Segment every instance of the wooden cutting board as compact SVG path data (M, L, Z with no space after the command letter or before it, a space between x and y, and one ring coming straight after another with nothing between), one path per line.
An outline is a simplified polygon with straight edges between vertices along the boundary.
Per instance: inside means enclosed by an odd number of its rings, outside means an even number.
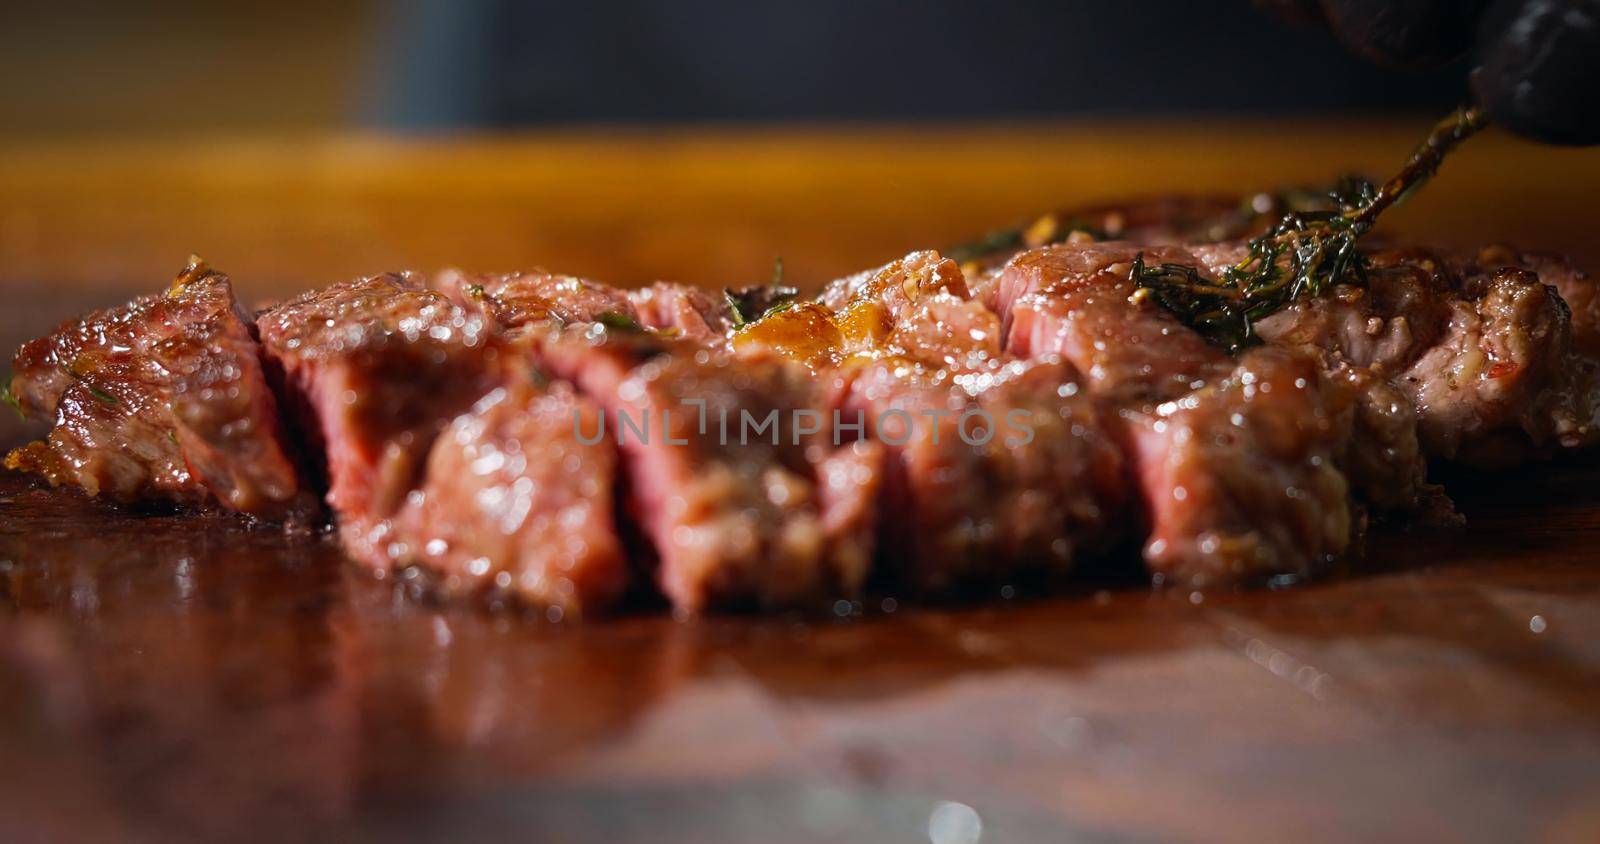
M850 618L717 618L680 624L655 611L575 625L434 603L350 570L327 538L248 528L229 519L119 510L0 475L0 839L281 837L685 842L758 841L1600 840L1600 458L1586 457L1503 475L1443 475L1470 521L1454 530L1380 528L1345 575L1279 592L1158 592L1108 573L1066 594L1038 595L1021 586L962 607L874 603ZM557 135L506 139L249 139L0 149L0 332L8 347L78 309L162 285L190 250L200 250L260 299L371 269L456 263L480 270L542 264L626 282L669 276L718 284L766 278L774 255L807 284L1060 204L1161 190L1250 188L1398 161L1427 120L1404 125L1145 126ZM1488 137L1405 211L1405 228L1461 243L1503 236L1600 259L1590 201L1600 187L1600 152L1539 150Z

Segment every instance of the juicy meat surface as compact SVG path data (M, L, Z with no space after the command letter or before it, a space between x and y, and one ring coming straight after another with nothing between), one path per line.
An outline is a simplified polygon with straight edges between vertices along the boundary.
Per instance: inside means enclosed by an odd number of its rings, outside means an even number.
M1479 249L1473 254L1457 258L1454 262L1461 275L1471 278L1491 275L1497 270L1508 267L1526 270L1537 275L1541 282L1554 287L1570 312L1574 347L1585 356L1600 356L1600 292L1596 288L1596 282L1564 256L1541 252L1523 252L1502 243Z
M493 324L508 330L548 324L590 323L602 320L639 324L642 315L627 292L579 277L536 271L495 275L469 275L454 271L443 272L432 280L432 286L468 310L481 314Z
M1065 574L1083 551L1104 551L1116 534L1123 496L1121 457L1105 435L1094 406L1080 392L1078 374L1064 362L1012 361L981 373L956 374L894 361L879 361L855 371L843 405L845 417L862 423L866 435L889 452L883 510L895 516L885 527L883 558L897 580L924 591L943 591L963 584L993 584L1026 572Z
M736 350L778 354L819 370L890 358L913 362L927 368L972 371L989 369L1001 359L1001 334L998 316L984 304L973 299L958 265L935 252L923 250L879 268L830 283L817 302L800 303L773 313L733 335L732 344Z
M1312 359L1283 350L1255 350L1236 361L1160 309L1133 306L1127 266L1141 250L1149 260L1194 264L1194 258L1181 250L1112 243L1056 246L1023 253L1009 263L1000 278L999 299L1008 328L1008 350L1034 358L1059 355L1083 372L1087 389L1115 420L1113 431L1129 460L1150 529L1143 557L1157 579L1199 584L1269 575L1309 575L1349 547L1352 526L1347 481L1335 462L1349 438L1349 415L1337 389L1322 380Z
M1313 349L1324 353L1331 369L1358 367L1391 381L1414 407L1421 446L1426 455L1480 465L1506 465L1559 448L1583 446L1597 438L1595 383L1583 375L1592 367L1574 340L1576 324L1558 290L1529 268L1541 260L1487 248L1466 261L1430 249L1386 248L1371 255L1372 266L1366 288L1342 287L1325 296L1297 301L1257 323L1257 332L1270 343ZM1221 244L1196 250L1204 264L1216 269L1238 260L1244 248L1238 244ZM1588 292L1586 280L1568 266L1547 257L1542 262L1578 296Z
M611 441L581 442L576 432L596 426L599 409L561 382L542 386L535 377L515 377L486 396L446 427L429 451L423 480L393 519L392 542L403 548L402 559L423 565L442 577L448 592L510 593L526 604L560 611L562 618L608 609L620 598L628 582L628 568L615 514L617 456Z
M214 506L271 520L308 515L316 509L314 499L306 490L281 427L276 402L264 376L259 351L227 278L194 259L164 294L140 297L121 307L99 311L61 326L55 333L24 345L15 358L12 389L25 413L53 417L55 426L46 439L11 452L6 467L36 472L52 481L123 501L149 497L195 506Z
M405 275L380 275L335 285L297 297L259 315L257 324L262 346L305 436L324 457L328 503L339 518L340 534L353 555L383 569L403 560L409 549L392 540L393 518L420 483L429 451L442 428L502 382L501 346L491 337L483 320Z
M640 322L645 327L668 332L704 344L724 342L735 323L733 311L724 299L692 286L666 282L656 282L650 286L629 292L628 296L634 307Z
M628 514L637 521L658 558L657 584L678 609L694 612L710 607L819 605L832 599L854 597L864 582L872 556L873 515L861 512L868 488L877 482L871 450L842 455L826 435L825 394L830 387L796 364L776 358L739 358L688 341L596 325L552 331L538 338L542 363L605 411L608 428L599 433L616 441L628 489Z
M1118 403L1146 406L1180 397L1232 371L1233 363L1222 350L1182 324L1175 316L1158 308L1136 308L1129 303L1135 288L1127 276L1132 260L1142 253L1148 263L1195 263L1193 256L1180 248L1108 243L1049 247L1024 253L1009 262L998 282L997 304L1006 330L1006 350L1023 358L1057 354L1072 362L1087 378L1093 393Z
M972 298L961 268L936 252L916 252L886 266L833 282L817 301L778 311L735 335L733 346L741 353L778 354L847 383L837 410L886 453L881 495L880 562L887 568L882 577L926 592L946 591L959 585L996 583L1026 572L1063 574L1083 551L1100 551L1108 544L1123 502L1120 457L1108 440L1093 406L1081 393L1078 373L1064 362L1009 359L1002 351L999 316Z

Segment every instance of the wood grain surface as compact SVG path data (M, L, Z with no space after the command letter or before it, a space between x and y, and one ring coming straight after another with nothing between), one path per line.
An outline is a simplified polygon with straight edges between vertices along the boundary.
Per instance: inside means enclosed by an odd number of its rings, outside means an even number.
M1586 456L1503 475L1442 475L1470 521L1458 530L1380 529L1346 575L1282 592L1153 593L1132 578L1107 574L1058 596L1019 591L963 606L870 605L856 618L719 618L682 623L651 613L576 625L437 604L351 570L328 539L249 528L227 519L120 510L0 475L0 838L6 840L363 839L713 842L1415 840L1590 842L1600 831L1600 460ZM792 278L808 284L1065 204L1174 190L1235 191L1322 180L1340 170L1380 171L1402 158L1428 121L1387 124L1228 124L566 133L516 138L214 139L191 127L185 138L137 145L47 144L0 149L0 340L9 346L77 310L162 286L192 250L232 273L247 296L262 299L359 273L398 267L503 269L539 264L625 283L662 277L718 284L765 278L780 254ZM1450 243L1501 240L1570 251L1599 267L1600 151L1543 150L1495 135L1469 145L1434 186L1403 209L1396 227Z

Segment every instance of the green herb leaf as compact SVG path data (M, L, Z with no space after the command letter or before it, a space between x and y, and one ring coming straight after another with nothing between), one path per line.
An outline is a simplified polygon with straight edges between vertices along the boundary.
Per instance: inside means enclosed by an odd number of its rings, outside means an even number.
M611 330L630 332L641 332L645 330L632 316L616 311L605 311L596 316L595 322Z
M797 288L773 284L748 287L738 289L724 288L724 298L732 313L734 328L738 329L757 321L774 312L781 306L792 304L799 295ZM781 270L776 270L775 277L781 275Z
M69 367L61 366L60 369L66 374L85 387L91 395L102 403L112 406L119 404L118 398L112 394L89 382L85 378Z
M734 329L743 328L750 320L745 317L742 304L731 288L724 288L723 294L725 302L729 308L731 315Z

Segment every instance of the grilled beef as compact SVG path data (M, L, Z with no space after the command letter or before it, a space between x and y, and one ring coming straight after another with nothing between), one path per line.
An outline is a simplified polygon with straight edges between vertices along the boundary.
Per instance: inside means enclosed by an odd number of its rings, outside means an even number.
M294 299L259 316L261 340L311 438L325 455L329 502L339 519L341 537L351 554L380 570L417 563L431 570L449 592L511 594L527 604L575 615L607 608L621 596L628 578L615 512L615 453L609 442L581 442L577 433L583 421L593 422L599 411L565 385L551 384L523 347L500 338L485 318L422 286L415 277L388 275L356 280Z
M392 519L421 481L427 454L438 432L501 381L500 350L482 321L405 275L381 275L340 284L299 296L259 315L257 325L266 356L283 384L286 400L307 441L324 459L328 503L339 518L341 534L354 555L375 565L388 566L406 554L391 535Z
M839 407L888 453L883 482L881 556L894 581L932 592L960 585L1001 582L1027 572L1063 573L1084 550L1102 550L1114 538L1124 497L1120 454L1109 444L1095 409L1080 393L1080 378L1072 366L1060 362L1016 360L1002 353L999 316L972 297L959 266L935 252L918 252L880 268L835 282L815 301L774 313L734 337L736 350L776 352L849 383Z
M866 577L871 549L870 519L850 516L861 486L875 483L873 477L830 476L834 447L824 434L826 383L820 383L801 367L777 358L733 360L728 353L635 330L597 326L556 329L538 339L540 359L559 377L570 382L604 409L627 476L630 510L659 556L658 586L678 607L692 611L711 606L795 606L854 596Z
M850 370L851 388L843 404L846 416L864 424L864 434L889 451L882 508L886 515L882 544L892 581L926 591L944 591L963 584L995 584L1031 572L1064 575L1084 551L1103 551L1116 536L1124 490L1120 454L1109 444L1094 406L1080 394L1077 371L1063 362L1012 361L981 373L956 374L897 361L878 361Z
M1055 214L961 259L925 251L834 283L809 302L777 288L716 294L665 282L631 292L544 271L492 276L375 276L315 291L243 320L225 278L196 264L165 294L94 314L22 349L12 387L23 410L57 419L49 438L12 453L6 464L124 500L154 497L278 518L309 510L320 482L350 554L380 571L418 564L449 592L503 594L562 616L606 611L631 587L650 582L679 609L812 606L856 598L871 583L928 592L1060 572L1124 539L1138 539L1155 581L1198 584L1315 573L1348 549L1366 511L1419 511L1440 497L1425 482L1425 456L1495 464L1591 444L1600 425L1600 301L1586 276L1559 258L1494 246L1468 254L1392 246L1372 251L1369 283L1294 302L1255 325L1266 344L1232 356L1134 289L1131 262L1191 264L1214 276L1240 260L1252 209L1214 200L1167 200ZM294 433L311 471L298 470L285 431Z
M444 272L432 280L432 286L468 310L480 314L492 324L503 330L512 331L528 326L544 326L549 324L589 323L608 318L613 322L638 323L639 314L627 292L576 277L537 271L496 275L468 275L455 271Z
M122 501L157 497L192 506L214 506L271 520L315 513L315 500L304 486L284 437L275 400L265 380L257 347L227 278L195 258L163 295L143 296L122 307L94 312L22 347L15 359L12 389L25 413L55 419L49 437L14 451L6 459L6 467L39 473L55 484L65 484Z
M1151 530L1143 554L1156 578L1198 584L1266 575L1306 575L1314 572L1348 548L1352 524L1346 478L1336 464L1349 434L1348 405L1335 384L1322 381L1312 360L1283 350L1254 350L1236 361L1160 309L1129 305L1134 290L1127 267L1142 247L1122 244L1056 246L1024 253L1007 264L999 283L999 304L1008 325L1008 349L1021 356L1062 356L1084 373L1089 391L1116 421L1113 432L1130 461ZM1173 248L1155 248L1150 260L1193 263L1193 257Z
M662 283L629 294L586 280L537 273L490 277L443 277L437 285L482 308L546 369L598 406L602 423L584 435L616 444L629 516L640 528L655 559L657 585L681 610L694 611L713 606L810 606L857 595L870 567L876 523L876 491L881 479L881 448L835 444L829 437L827 397L842 390L771 354L745 357L736 363L724 347L733 322L731 308L694 289Z
M565 384L548 382L529 366L449 423L430 448L422 479L392 520L391 540L401 561L421 564L440 576L449 591L514 595L524 603L572 616L607 609L621 597L628 583L628 568L615 514L617 456L610 440L582 441L577 431L593 431L600 411Z
M1427 455L1480 465L1506 465L1558 449L1587 445L1598 436L1596 384L1586 375L1594 365L1574 341L1577 325L1557 289L1529 268L1543 265L1586 308L1595 307L1586 277L1563 262L1491 248L1465 259L1425 248L1385 248L1372 254L1367 286L1339 288L1329 295L1296 301L1257 324L1258 334L1271 343L1321 350L1332 368L1360 368L1391 381L1414 406L1422 449ZM1243 258L1244 245L1230 242L1195 249L1203 263L1219 271Z
M643 326L705 344L723 342L736 323L735 315L727 302L695 287L674 283L659 282L629 293L629 298Z

